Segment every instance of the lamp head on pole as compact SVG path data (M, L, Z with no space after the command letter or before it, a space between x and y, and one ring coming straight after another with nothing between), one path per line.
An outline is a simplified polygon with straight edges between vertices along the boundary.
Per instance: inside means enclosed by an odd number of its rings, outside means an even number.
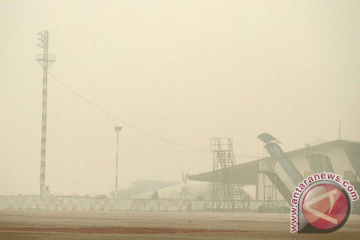
M48 38L47 40L47 32L45 29L44 31L37 33L37 37L38 35L37 40L40 42L36 45L42 48L46 48L44 47L48 44L47 42Z
M117 133L121 131L122 127L116 126L115 128L115 132L117 132Z

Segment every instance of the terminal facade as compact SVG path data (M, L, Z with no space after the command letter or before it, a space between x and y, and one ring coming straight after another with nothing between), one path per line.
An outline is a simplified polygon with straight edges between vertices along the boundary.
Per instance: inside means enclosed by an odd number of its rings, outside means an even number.
M281 149L277 140L268 134L263 134L258 137L264 142L264 146L270 154L270 156L257 160L241 164L238 164L233 167L234 177L226 178L229 184L238 184L242 186L256 186L256 195L253 200L253 205L256 204L259 211L281 211L281 208L286 208L290 207L290 203L294 190L302 180L314 174L324 172L334 173L341 176L343 180L347 180L354 186L355 190L360 191L360 143L351 141L337 140L312 146L306 145L304 148L284 153ZM213 171L189 176L189 180L211 182L217 181L215 176L219 174ZM360 205L357 200L353 205L353 213L360 214ZM222 169L214 171L225 171Z

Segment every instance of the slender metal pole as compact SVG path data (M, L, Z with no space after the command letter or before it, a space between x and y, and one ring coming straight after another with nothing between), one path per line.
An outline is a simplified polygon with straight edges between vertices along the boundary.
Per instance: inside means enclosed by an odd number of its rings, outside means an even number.
M40 179L40 194L42 198L43 196L43 189L45 186L45 173L46 151L46 134L47 102L47 71L48 63L47 65L48 55L48 47L47 43L48 39L48 32L44 31L44 51L43 72L43 92L42 113L42 125L41 146L41 158Z
M119 137L119 132L121 131L122 127L115 126L117 127L115 127L115 131L117 134L117 145L116 160L116 175L115 184L115 188L118 189L118 153Z
M48 36L48 32L49 31L45 30L38 34L40 42L39 46L43 49L43 54L36 54L36 60L43 68L43 91L42 112L41 145L41 156L40 179L40 196L43 197L43 193L45 189L45 173L46 151L46 130L47 124L46 126L47 112L47 78L48 68L54 63L55 59L55 55L48 54L48 47L49 43Z
M117 146L116 161L116 178L115 182L116 180L115 184L117 190L118 188L118 149L119 135L119 131L117 131Z

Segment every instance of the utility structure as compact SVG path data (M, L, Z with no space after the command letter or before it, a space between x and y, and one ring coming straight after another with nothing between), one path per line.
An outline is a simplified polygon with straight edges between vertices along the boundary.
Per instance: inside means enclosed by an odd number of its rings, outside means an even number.
M233 149L233 138L212 138L210 147L213 154L213 181L211 198L210 205L207 207L211 210L218 211L233 211L237 208L238 209L245 209L244 196L244 192L238 182L236 175L234 171L234 166L236 163L234 154Z
M43 90L42 111L41 146L41 157L40 180L40 194L42 198L46 192L47 194L48 190L45 184L45 173L46 151L46 130L47 124L46 126L47 114L47 74L50 67L55 61L55 55L48 53L49 43L49 34L47 30L38 33L38 41L41 41L36 45L43 48L43 54L36 54L36 61L42 66L43 70Z
M115 127L115 131L117 134L117 145L116 160L116 175L115 184L115 188L118 189L118 153L119 133L121 131L122 127L117 126Z
M187 182L189 177L189 173L186 173L186 176L182 170L182 183L180 195L180 199L189 199L190 197L190 191L188 185L187 187Z

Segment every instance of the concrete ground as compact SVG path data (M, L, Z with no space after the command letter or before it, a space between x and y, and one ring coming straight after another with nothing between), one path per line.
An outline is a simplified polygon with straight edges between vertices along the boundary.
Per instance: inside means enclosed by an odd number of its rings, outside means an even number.
M352 215L344 226L339 230L329 234L290 234L290 214L256 213L215 213L193 212L84 212L62 211L22 210L0 210L0 239L107 239L139 239L143 240L158 239L166 240L175 239L220 239L224 240L231 239L352 239L360 239L360 215Z

